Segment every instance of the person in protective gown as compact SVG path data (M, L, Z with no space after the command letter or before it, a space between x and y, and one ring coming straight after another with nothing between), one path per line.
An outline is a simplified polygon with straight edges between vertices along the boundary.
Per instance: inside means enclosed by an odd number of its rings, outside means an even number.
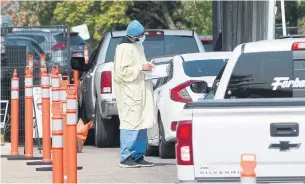
M154 66L147 61L144 52L144 48L142 43L145 39L144 28L136 19L135 21L130 22L127 28L126 36L116 48L114 62L114 81L115 93L120 121L120 152L121 156L120 167L148 167L153 166L153 163L144 160L144 154L146 150L147 138L147 129L152 127L154 110L153 105L153 96L152 81L148 80L145 80L145 76L144 71L150 71Z

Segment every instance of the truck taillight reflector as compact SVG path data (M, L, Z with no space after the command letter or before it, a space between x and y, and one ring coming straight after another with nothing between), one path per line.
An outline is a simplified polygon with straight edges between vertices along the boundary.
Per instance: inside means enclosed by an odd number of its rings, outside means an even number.
M293 43L292 47L292 51L303 50L305 50L305 42L296 42L294 43Z
M177 125L177 121L173 121L172 123L171 121L171 129L172 131L176 131Z
M112 75L111 71L105 71L101 73L101 78L100 82L101 81L100 85L101 89L99 90L101 90L101 94L107 94L112 93Z
M193 157L192 138L192 121L190 120L184 120L178 122L176 141L176 154L177 164L180 165L193 165Z

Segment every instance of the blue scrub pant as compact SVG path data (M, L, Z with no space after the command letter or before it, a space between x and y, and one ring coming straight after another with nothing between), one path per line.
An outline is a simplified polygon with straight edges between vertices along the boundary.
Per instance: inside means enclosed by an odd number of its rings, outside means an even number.
M125 161L125 160L131 156L134 160L136 160L142 157L144 154L146 150L147 138L147 129L137 130L132 130L120 129L120 146L121 162Z

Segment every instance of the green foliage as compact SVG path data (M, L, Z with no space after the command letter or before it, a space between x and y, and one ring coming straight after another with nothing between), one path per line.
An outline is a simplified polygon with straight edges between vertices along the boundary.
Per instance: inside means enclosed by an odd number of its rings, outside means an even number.
M71 26L74 26L82 24L87 24L90 34L93 35L93 39L96 41L100 40L103 32L107 31L111 31L113 29L119 28L126 25L130 20L126 15L127 10L129 2L113 1L95 1L89 0L91 1L67 1L58 3L56 8L54 11L54 16L53 23L57 23L59 24L65 22L69 22Z
M24 1L16 2L20 4L20 9L16 14L15 20L17 20L18 24L27 26L36 25L47 25L62 24L65 22L69 22L71 27L76 25L87 24L91 36L94 42L99 41L105 31L118 30L123 30L131 20L136 19L142 23L146 29L191 29L196 31L200 34L212 34L212 5L211 1L96 1L90 0L82 1L78 0L74 1L68 0L64 1Z
M19 25L25 25L30 26L35 25L39 26L40 25L44 25L49 24L51 20L53 15L53 12L56 6L57 2L53 1L20 1L20 9L18 13L17 11L16 18L18 19L15 19Z
M199 34L209 35L212 34L212 1L182 1L182 7L183 13L187 22L189 22L189 28L194 30Z
M128 11L128 16L132 19L136 19L140 21L144 26L147 29L176 29L176 23L178 20L177 13L181 8L181 3L178 1L135 1L130 4Z
M298 18L299 16L298 25L301 27L305 27L305 2L302 2L298 4Z

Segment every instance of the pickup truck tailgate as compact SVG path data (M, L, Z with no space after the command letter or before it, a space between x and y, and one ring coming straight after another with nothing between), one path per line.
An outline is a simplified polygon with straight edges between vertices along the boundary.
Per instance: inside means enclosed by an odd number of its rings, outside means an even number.
M305 100L299 101L293 100L289 101L271 101L263 100L250 103L249 100L225 100L216 100L212 103L203 105L198 104L193 107L193 149L195 180L211 181L238 180L240 176L240 164L241 154L250 153L256 154L257 164L256 168L257 180L262 182L271 181L284 181L288 182L297 181L305 182Z

